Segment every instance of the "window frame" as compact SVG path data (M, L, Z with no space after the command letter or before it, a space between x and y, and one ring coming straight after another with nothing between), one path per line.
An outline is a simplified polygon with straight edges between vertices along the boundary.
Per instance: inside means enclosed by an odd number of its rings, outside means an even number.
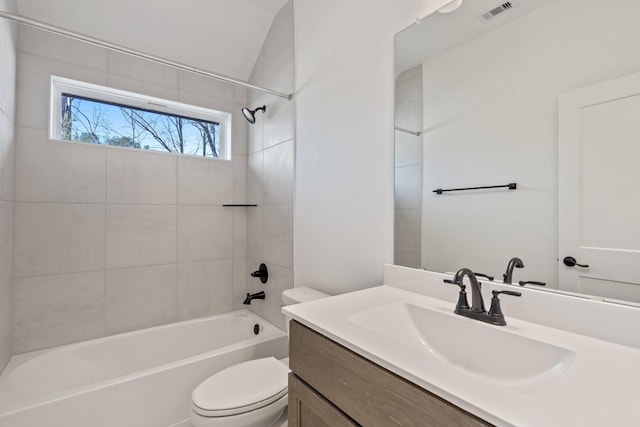
M219 157L196 156L182 153L156 150L149 150L155 153L164 153L219 160L231 160L232 153L231 146L232 113L192 105L108 87L52 75L51 80L50 124L49 139L65 142L79 142L61 139L61 98L63 94L93 99L98 102L117 104L127 107L132 107L163 114L173 115L215 122L219 123L220 145ZM148 150L125 147L117 147L144 151Z

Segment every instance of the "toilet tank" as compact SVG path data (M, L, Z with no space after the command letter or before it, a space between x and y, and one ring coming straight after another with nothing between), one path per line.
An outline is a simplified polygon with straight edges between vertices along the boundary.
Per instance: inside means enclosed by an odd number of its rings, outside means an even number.
M282 306L292 305L296 304L315 300L331 296L324 293L310 288L304 287L296 287L283 291L282 296ZM290 320L289 316L285 316L286 329L287 335L289 332Z
M285 290L282 294L282 300L283 306L291 305L299 303L306 302L331 296L324 293L310 288L304 287L296 287L289 289Z

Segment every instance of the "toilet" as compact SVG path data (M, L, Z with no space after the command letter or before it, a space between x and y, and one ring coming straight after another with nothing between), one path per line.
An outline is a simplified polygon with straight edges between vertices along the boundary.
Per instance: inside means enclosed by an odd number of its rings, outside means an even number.
M192 394L191 414L190 419L194 427L287 427L287 411L288 359L279 360L272 357L268 357L240 363L225 369L211 376L195 388ZM314 300L330 296L309 288L300 287L285 290L282 295L282 305L290 305ZM287 332L289 327L289 319L287 318Z

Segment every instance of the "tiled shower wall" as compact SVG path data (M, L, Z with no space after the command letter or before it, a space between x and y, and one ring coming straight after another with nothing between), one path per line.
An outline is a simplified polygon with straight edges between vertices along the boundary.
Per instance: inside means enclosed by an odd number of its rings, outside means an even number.
M422 185L422 137L398 130L395 130L395 193L394 264L419 268L421 263ZM422 66L418 65L402 73L397 77L395 87L395 123L397 127L416 132L421 132L423 128L422 97Z
M13 352L18 353L231 310L242 304L232 299L243 293L246 283L246 208L222 208L223 203L245 203L247 163L247 125L240 111L247 101L246 90L93 46L24 27L19 34L16 130L15 213L13 315ZM233 111L233 159L228 161L48 140L50 75L55 75L224 111Z
M281 328L285 327L284 318L281 312L281 295L284 290L293 287L293 196L294 174L294 116L293 101L251 91L248 98L251 108L266 105L267 109L265 114L258 112L256 123L249 126L249 149L247 187L247 200L252 203L258 203L258 208L248 208L248 272L255 271L262 261L269 268L269 282L263 286L258 279L248 277L247 292L266 291L266 299L253 301L249 308L260 316ZM291 93L293 89L293 6L290 0L276 16L251 74L250 82L286 93Z
M15 152L14 126L15 120L15 94L16 60L17 26L6 19L0 19L0 370L1 372L11 355L12 313L13 239L13 219ZM14 12L16 8L15 0L0 0L0 10Z

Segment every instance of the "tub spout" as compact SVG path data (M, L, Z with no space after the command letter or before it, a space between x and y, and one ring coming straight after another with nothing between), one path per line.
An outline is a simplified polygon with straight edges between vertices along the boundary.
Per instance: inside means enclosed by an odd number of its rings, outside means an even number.
M247 305L251 304L252 299L260 299L264 300L265 298L265 291L261 291L256 293L252 294L247 293L246 297L243 303L243 304Z

